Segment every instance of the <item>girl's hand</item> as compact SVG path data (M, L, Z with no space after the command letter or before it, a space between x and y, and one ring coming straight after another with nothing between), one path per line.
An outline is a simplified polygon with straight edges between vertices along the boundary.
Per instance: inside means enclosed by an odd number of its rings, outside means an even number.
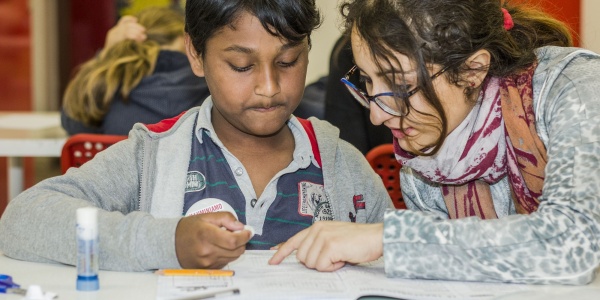
M297 249L296 258L307 267L321 271L334 271L342 267L347 263L356 264L375 260L382 256L383 252L383 224L359 224L344 222L339 222L327 221L325 222L316 222L310 227L300 232L278 247L278 250L269 261L269 264L275 265L280 263L295 250Z

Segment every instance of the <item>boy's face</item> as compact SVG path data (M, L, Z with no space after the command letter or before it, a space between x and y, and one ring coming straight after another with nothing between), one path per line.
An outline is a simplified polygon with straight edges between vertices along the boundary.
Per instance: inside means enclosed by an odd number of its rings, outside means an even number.
M270 136L280 131L301 100L303 94L307 69L309 48L307 39L298 44L292 44L267 32L256 17L247 13L242 13L233 26L225 26L208 40L203 58L194 49L188 37L186 37L186 46L189 60L196 75L205 77L214 103L212 114L212 121L216 130L237 130L253 136Z

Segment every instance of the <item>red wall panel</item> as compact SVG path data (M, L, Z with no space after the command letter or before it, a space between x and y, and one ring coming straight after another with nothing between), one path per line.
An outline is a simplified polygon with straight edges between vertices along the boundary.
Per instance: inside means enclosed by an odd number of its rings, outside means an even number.
M71 13L69 27L70 55L70 63L68 67L71 70L80 64L93 57L102 47L104 43L106 32L115 24L117 17L117 7L114 0L109 1L83 0L71 0Z
M530 5L536 6L558 19L566 23L572 30L574 41L576 46L580 46L581 22L581 0L567 0L563 1L549 0L513 0L505 2L517 4L524 3Z
M30 14L28 8L28 1L18 0L4 0L0 2L0 110L6 111L27 110L31 110L31 56L30 27ZM0 217L3 212L6 205L8 196L7 193L7 158L0 158Z
M28 9L28 1L16 0L5 0L0 2L0 83L0 110L31 110L31 60L30 53L31 49L30 34L30 15Z

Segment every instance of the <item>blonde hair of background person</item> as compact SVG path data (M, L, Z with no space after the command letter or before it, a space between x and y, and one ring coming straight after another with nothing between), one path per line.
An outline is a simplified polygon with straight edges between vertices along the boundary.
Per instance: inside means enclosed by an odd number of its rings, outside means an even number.
M125 16L120 19L117 25L108 32L104 49L97 57L83 64L75 77L69 84L64 95L63 106L65 111L68 116L90 127L98 126L102 121L117 91L126 102L129 94L140 82L143 78L152 74L154 70L160 50L184 51L183 37L184 21L184 15L167 8L157 7L152 7L141 11L135 16Z

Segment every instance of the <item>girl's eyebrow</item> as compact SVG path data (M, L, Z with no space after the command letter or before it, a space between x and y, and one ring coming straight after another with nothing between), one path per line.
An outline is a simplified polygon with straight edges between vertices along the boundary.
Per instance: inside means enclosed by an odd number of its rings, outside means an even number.
M407 70L403 71L388 69L377 72L375 75L378 76L387 76L391 74L399 74L404 76L416 74L416 71L414 70ZM358 66L359 72L362 76L365 72L359 67Z
M405 70L401 71L399 70L385 69L387 70L383 70L377 73L378 76L386 76L392 74L396 74L405 76L409 75L416 74L416 71L414 70Z

